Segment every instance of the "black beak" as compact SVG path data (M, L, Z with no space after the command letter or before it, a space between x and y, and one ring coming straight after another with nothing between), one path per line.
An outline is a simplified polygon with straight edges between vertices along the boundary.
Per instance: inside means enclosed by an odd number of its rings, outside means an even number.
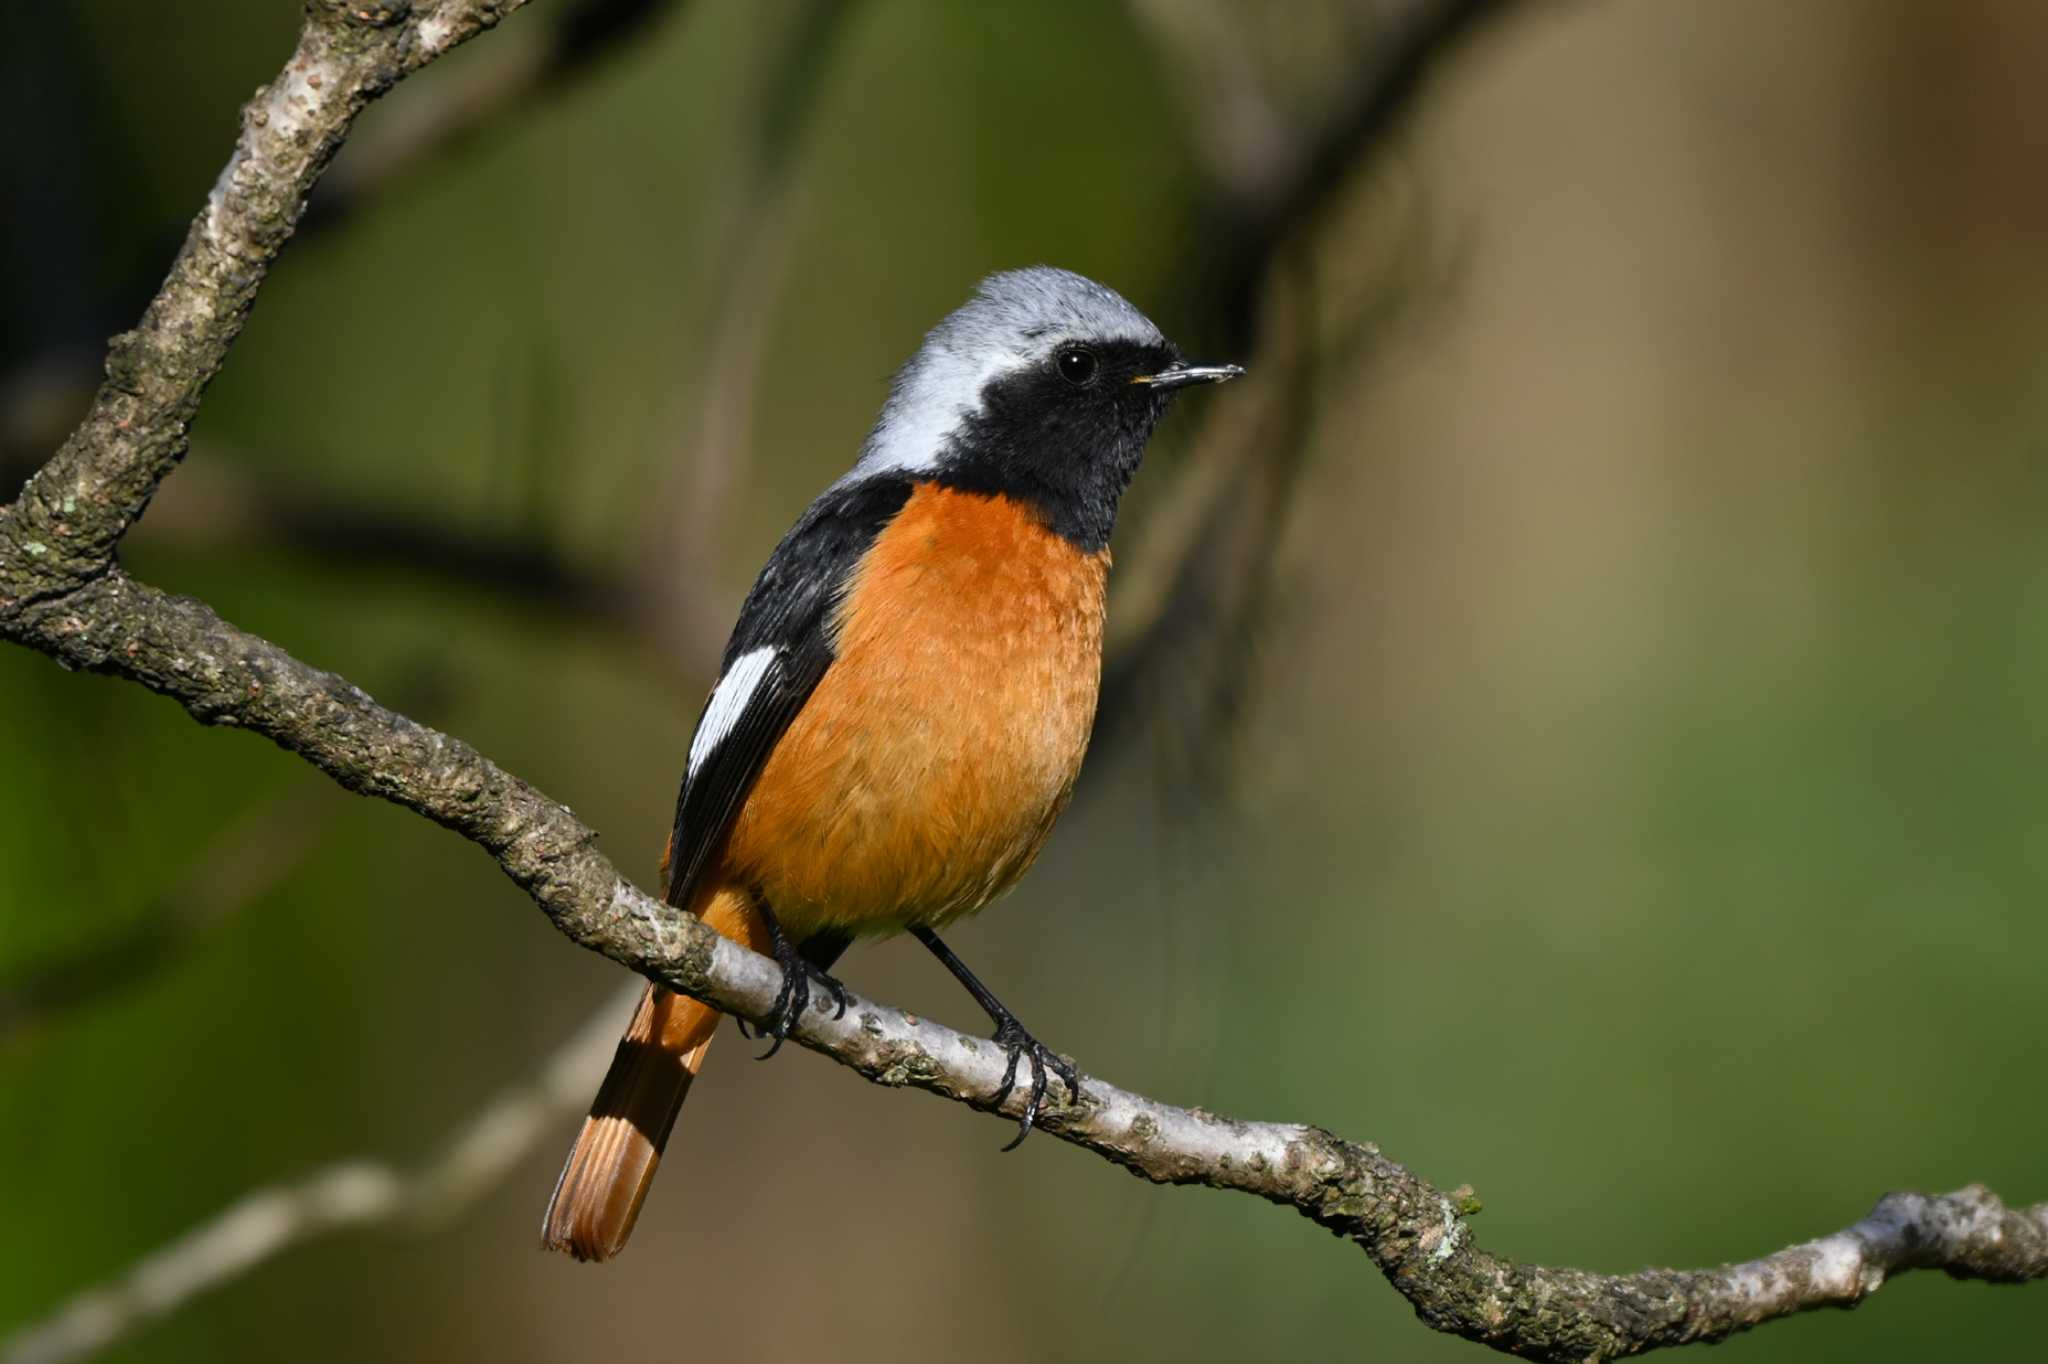
M1192 385L1224 383L1246 373L1241 366L1233 364L1211 365L1192 365L1181 362L1176 362L1154 374L1136 376L1130 382L1150 386L1157 389L1173 389Z

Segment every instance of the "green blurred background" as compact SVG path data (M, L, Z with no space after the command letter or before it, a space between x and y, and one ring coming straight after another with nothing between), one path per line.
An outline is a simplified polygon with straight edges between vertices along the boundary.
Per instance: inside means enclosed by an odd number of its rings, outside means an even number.
M779 531L849 460L895 364L983 272L1045 259L1109 280L1201 354L1248 361L1253 377L1174 414L1120 531L1116 629L1138 636L1175 577L1213 569L1223 596L1128 701L1038 871L954 943L1048 1041L1119 1084L1240 1115L1321 1122L1485 1199L1475 1234L1501 1253L1604 1270L1741 1259L1851 1223L1885 1190L1987 1182L2015 1202L2045 1198L2048 740L2048 121L2039 116L2048 9L2034 4L1613 0L1511 6L1438 55L1397 136L1361 146L1238 315L1219 295L1241 230L1418 8L1387 3L672 4L566 79L537 78L564 8L547 0L374 108L331 176L344 193L285 255L198 421L192 454L127 547L128 564L464 738L577 809L624 868L650 876L717 637ZM494 1093L529 1076L619 985L619 970L566 944L477 850L408 813L351 798L256 738L202 728L143 690L1 651L0 683L0 1338L258 1187L344 1159L427 1161ZM108 1359L719 1359L1476 1358L1480 1348L1429 1333L1356 1250L1249 1198L1150 1187L1046 1137L999 1158L1002 1126L792 1053L759 1067L729 1038L692 1104L629 1254L596 1271L537 1251L537 1220L576 1118L558 1111L505 1178L435 1226L337 1236L284 1256L128 1338ZM220 168L243 100L291 47L294 5L84 0L11 14L6 493L77 412L78 385ZM2040 1359L2048 1293L1907 1276L1861 1310L1781 1322L1723 1347L1730 1360ZM974 1009L915 946L888 943L844 963L864 993L976 1026ZM435 130L523 88L463 139Z

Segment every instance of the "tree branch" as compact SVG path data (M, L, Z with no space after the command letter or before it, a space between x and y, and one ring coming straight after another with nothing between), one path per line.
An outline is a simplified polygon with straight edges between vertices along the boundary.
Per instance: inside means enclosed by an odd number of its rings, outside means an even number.
M562 806L460 742L379 705L355 686L225 622L203 604L132 581L112 561L118 543L184 450L187 426L326 161L366 101L523 0L359 1L350 8L315 0L293 61L249 106L235 153L139 329L115 340L104 384L85 423L0 516L0 634L72 667L128 678L176 700L203 723L243 726L304 757L349 789L401 804L479 843L567 937L648 977L756 1022L770 1010L780 979L776 966L636 889L595 848L595 835ZM1242 1191L1291 1208L1363 1248L1428 1325L1517 1354L1555 1361L1601 1359L1725 1335L1792 1312L1859 1301L1897 1271L1939 1267L1954 1276L2010 1283L2048 1275L2048 1203L2016 1212L1977 1186L1939 1198L1894 1194L1852 1229L1736 1267L1612 1276L1518 1264L1478 1249L1464 1221L1477 1202L1439 1190L1378 1151L1314 1127L1235 1120L1155 1101L1088 1077L1080 1101L1053 1102L1040 1127L1152 1181ZM918 1088L990 1112L1005 1056L993 1043L855 996L842 1018L807 1013L792 1037L880 1084ZM1014 1115L1025 1099L1013 1093L1000 1108Z

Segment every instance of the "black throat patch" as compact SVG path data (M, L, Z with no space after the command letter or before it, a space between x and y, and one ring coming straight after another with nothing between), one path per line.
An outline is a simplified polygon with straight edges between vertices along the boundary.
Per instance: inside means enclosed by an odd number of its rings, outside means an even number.
M1097 372L1085 386L1069 382L1050 364L1031 366L990 383L982 392L982 410L967 416L929 476L943 486L1010 497L1036 510L1051 530L1085 552L1094 553L1108 546L1121 498L1141 462L1148 439L1171 398L1132 379L1158 371L1177 358L1171 348L1120 342L1092 346Z

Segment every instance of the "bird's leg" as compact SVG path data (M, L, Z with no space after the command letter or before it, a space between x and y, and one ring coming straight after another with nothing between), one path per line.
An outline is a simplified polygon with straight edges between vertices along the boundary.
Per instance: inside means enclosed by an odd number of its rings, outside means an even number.
M1014 1089L1021 1058L1029 1058L1032 1072L1031 1085L1016 1137L1001 1150L1014 1150L1032 1131L1051 1076L1057 1074L1068 1089L1071 1102L1078 1102L1081 1096L1076 1068L1069 1061L1040 1044L935 933L927 927L914 926L909 930L946 966L988 1014L995 1026L994 1040L1007 1051L1008 1061L1002 1082L991 1101L999 1107Z
M810 1004L811 982L815 980L829 991L836 1003L835 1018L845 1015L848 1001L844 986L788 939L770 907L762 902L755 905L770 936L774 955L783 972L783 980L769 1015L761 1030L762 1034L773 1038L772 1046L757 1059L764 1060L778 1052L792 1026Z

